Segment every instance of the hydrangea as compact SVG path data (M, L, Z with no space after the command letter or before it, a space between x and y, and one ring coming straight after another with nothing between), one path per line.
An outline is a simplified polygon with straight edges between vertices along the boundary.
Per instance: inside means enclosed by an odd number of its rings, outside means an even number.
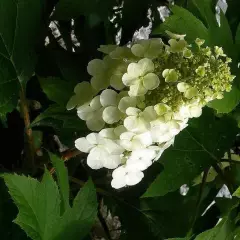
M172 145L177 134L187 127L189 119L201 116L202 109L209 101L222 98L225 91L229 92L234 78L231 74L228 64L232 61L224 53L221 47L216 46L212 49L204 45L205 41L197 38L194 43L189 44L185 39L185 35L178 35L168 32L171 38L166 45L161 39L140 40L127 46L102 45L98 50L105 54L104 59L94 59L88 65L87 69L91 77L90 83L86 82L79 83L74 90L74 94L68 103L67 108L71 109L76 107L79 118L85 121L89 129L94 132L76 140L75 145L80 151L88 153L87 164L93 169L107 168L113 169L111 186L117 189L138 184L144 178L144 171L160 158L163 152Z

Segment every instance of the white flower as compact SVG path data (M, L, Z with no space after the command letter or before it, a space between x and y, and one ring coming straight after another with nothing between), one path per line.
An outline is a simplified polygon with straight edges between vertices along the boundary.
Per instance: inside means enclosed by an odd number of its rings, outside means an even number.
M105 123L103 120L102 116L104 108L103 107L100 102L100 96L97 96L93 98L91 102L83 105L77 109L77 113L80 119L85 120L88 128L93 131L98 131L102 129L104 127Z
M110 85L117 90L122 90L125 86L122 81L122 77L123 75L127 70L127 68L128 64L122 60L111 60L110 80Z
M153 142L162 143L170 141L170 140L182 130L181 127L181 125L176 120L164 121L161 119L157 119L159 120L152 121L151 124L151 134L153 141Z
M149 130L150 126L150 122L156 119L157 115L153 107L152 106L148 106L150 107L145 108L143 112L137 108L130 107L126 110L126 114L129 116L124 119L124 125L126 128L127 129L132 132L139 133L144 132Z
M99 132L99 136L101 136L101 137L113 140L119 140L120 135L125 132L126 132L126 128L122 125L117 126L119 127L113 128L106 128L102 130Z
M134 55L138 57L143 57L151 59L158 57L158 56L162 51L163 47L163 43L161 39L160 39L154 38L156 39L140 40L135 44L131 47L131 50Z
M92 98L96 93L96 91L92 88L91 84L85 81L83 81L75 86L74 91L75 95L73 95L70 99L67 104L67 109L70 110L77 106L77 107L82 105L91 100Z
M122 112L118 109L118 104L121 98L127 94L126 92L122 92L118 94L118 93L113 90L109 89L107 89L103 91L100 96L100 101L103 107L105 107L105 108L102 115L104 121L109 124L112 124L119 121L120 120L122 116Z
M107 76L108 68L108 67L104 61L105 60L96 59L94 59L88 63L87 69L88 73L92 76L91 81L91 85L94 86L92 87L98 91L107 88L109 85L109 80Z
M149 146L152 144L152 138L150 132L140 133L142 134L136 134L132 132L125 132L120 135L120 145L124 148L129 151L131 151L148 147Z
M130 86L129 96L139 96L144 95L146 94L148 90L152 90L158 87L160 81L158 77L154 72L153 74L154 68L154 64L150 59L146 58L143 58L145 59L141 59L138 63L131 63L129 64L127 69L127 73L124 74L122 78L123 83L127 86Z
M115 169L121 162L121 155L124 151L124 149L114 141L110 139L104 138L100 136L96 133L91 133L85 138L83 137L76 140L75 143L76 148L83 152L89 153L88 157L87 158L87 164L93 169L99 169L103 167L110 169Z
M134 172L128 171L127 167L123 166L121 166L119 167L113 171L112 175L113 179L111 183L112 187L116 189L118 189L127 186L132 186L137 184L141 181L144 176L144 174L140 171L132 171Z
M170 39L168 42L170 46L169 49L170 52L175 53L179 52L183 52L187 46L187 42L183 39L178 40L174 39Z
M193 103L189 105L185 105L180 107L179 114L184 118L191 118L195 117L196 118L201 116L202 112L202 106L196 102L197 103Z
M154 148L155 147L150 147L148 148L140 149L132 151L131 155L130 156L127 160L126 165L128 170L131 171L143 171L145 170L152 165L153 160L156 158L157 154L157 150L159 150L159 148L158 147Z

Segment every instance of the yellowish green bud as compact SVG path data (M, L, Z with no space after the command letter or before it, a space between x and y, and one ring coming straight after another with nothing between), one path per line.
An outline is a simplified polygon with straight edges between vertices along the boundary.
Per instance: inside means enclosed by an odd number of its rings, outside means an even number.
M170 110L170 107L165 104L161 103L160 103L156 105L155 104L154 109L159 116L160 116L166 113Z
M165 79L165 82L176 82L178 79L178 75L175 69L165 69L162 74L162 75Z
M187 46L187 42L186 41L182 39L178 41L175 39L170 39L168 42L170 46L169 50L174 53L179 52L183 52L183 51L186 47Z
M184 92L184 96L188 99L190 99L196 96L197 96L198 92L198 90L196 88L192 87L188 89Z
M195 42L199 47L203 45L205 42L205 41L206 40L202 39L197 38L195 41Z
M214 49L215 53L217 57L222 56L226 56L223 51L222 47L215 46Z
M186 58L191 58L193 55L191 50L187 49L185 49L183 53L183 56Z
M206 73L205 68L204 66L199 66L196 70L195 72L201 77L203 77L205 74Z
M184 92L190 87L187 83L183 82L181 82L177 84L177 88L179 92Z

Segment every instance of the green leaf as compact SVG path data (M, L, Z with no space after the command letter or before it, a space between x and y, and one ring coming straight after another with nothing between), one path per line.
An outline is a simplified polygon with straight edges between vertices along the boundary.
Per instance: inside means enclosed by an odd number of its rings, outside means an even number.
M25 85L34 72L34 70L36 59L36 55L34 50L40 31L39 32L42 16L43 2L39 0L34 1L28 0L2 0L0 4L0 60L1 64L0 79L1 90L0 91L0 111L1 115L5 115L6 113L11 111L16 107L18 98L18 93L20 89L20 84Z
M214 7L213 0L204 0L200 1L194 0L189 1L192 2L199 12L205 21L208 27L212 28L217 27L217 23L215 14L213 12Z
M239 104L240 100L240 90L234 85L233 84L232 90L229 92L224 93L224 98L219 100L214 100L208 103L208 106L215 109L219 113L228 113L235 109L238 104Z
M233 193L233 196L237 196L236 197L240 198L240 187L236 188L238 189Z
M209 30L211 41L212 45L222 46L223 47L226 54L234 59L235 59L235 52L236 54L235 48L233 44L233 38L231 30L227 19L223 12L221 10L220 15L220 26L210 27Z
M98 205L95 188L91 180L87 182L75 199L73 206L73 208L68 207L65 212L61 215L60 210L60 197L58 188L49 172L46 169L41 183L32 178L13 174L4 174L3 177L8 188L10 194L18 208L19 212L17 218L13 221L16 223L34 240L63 240L67 239L76 240L80 240L84 238L91 228L96 218ZM62 192L65 184L61 180L61 184ZM65 174L62 170L61 173Z
M205 108L201 118L193 119L189 122L189 126L178 135L175 140L174 145L164 152L160 160L164 167L163 171L150 186L143 196L144 197L152 197L165 195L167 193L177 189L184 184L188 184L205 169L218 161L231 146L237 133L237 128L236 123L232 118L224 117L220 119L216 119L211 109ZM231 128L227 127L231 125Z
M216 19L215 12L213 12L213 5L212 0L204 0L200 1L194 0L190 1L191 8L190 8L193 13L197 11L201 15L201 19L206 23L206 27L203 22L195 16L189 11L183 8L176 6L174 6L171 8L173 15L169 16L166 21L153 31L154 34L161 34L168 30L177 33L182 34L186 34L186 38L189 42L193 42L196 38L200 38L205 39L207 45L215 46L216 45L224 47L224 51L231 57L235 59L236 52L234 47L232 33L227 19L221 10L220 17L220 27L218 24Z
M79 192L74 200L73 207L64 213L60 222L56 226L59 230L53 239L56 240L63 240L67 239L76 240L83 239L87 234L90 230L95 221L97 214L98 203L96 196L96 191L92 180L89 180L84 186L80 192Z
M59 20L69 20L72 18L76 18L80 16L81 15L89 16L90 14L94 14L98 15L101 19L107 20L108 14L109 12L112 8L114 4L114 1L110 0L105 0L104 2L97 0L80 0L82 1L74 0L60 0L56 6L56 9L54 13L53 18Z
M168 240L188 240L185 238L171 238L169 239L165 239Z
M144 198L138 199L135 195L131 199L133 188L124 194L124 201L118 200L116 195L116 200L111 198L104 197L104 203L109 207L111 207L112 214L119 217L121 223L122 237L126 236L126 239L165 239L177 237L185 237L192 224L192 219L196 210L196 205L199 193L200 186L196 186L189 189L189 190L186 196L181 195L179 190L169 193L164 196L152 198ZM200 215L206 209L216 196L216 191L212 192L213 184L206 184L204 188L200 205ZM212 219L209 219L207 223L201 228L198 230L204 231L212 226Z
M165 33L166 30L179 34L186 34L186 39L192 42L197 38L205 39L208 44L209 40L209 37L208 30L200 20L195 17L192 13L185 9L177 6L173 6L171 9L173 13L174 14L169 17L168 17L164 23L163 23L153 31L153 34L161 34Z
M198 235L195 239L196 240L207 240L205 239L212 240L229 240L234 239L232 234L234 229L235 229L234 223L229 219L228 218L226 219L222 219L220 223L215 227Z
M14 224L12 220L13 220L17 213L17 209L15 205L13 203L11 199L6 186L3 180L4 179L0 179L0 226L1 240L16 240L14 239L21 240L26 240L28 239L26 235L18 225Z
M97 203L96 198L96 191L93 183L91 179L84 185L84 186L82 190L79 192L78 193L74 200L73 205L73 209L76 213L78 218L86 219L86 221L94 221L96 214Z
M237 56L239 59L240 51L240 24L239 22L237 29L235 37L235 42L238 56Z
M60 105L61 106L65 107L68 101L72 95L74 87L75 87L76 83L74 82L65 81L59 78L53 77L49 77L47 78L39 78L39 81L44 92L50 100Z
M50 152L48 152L50 157L51 162L52 162L54 167L56 171L57 179L61 197L62 207L62 212L65 212L70 207L69 202L69 188L68 173L67 169L65 166L64 161L59 158L59 157L55 155Z
M32 178L18 175L4 174L4 179L6 184L9 189L10 194L18 208L19 212L17 218L14 220L27 234L30 237L34 240L41 240L50 239L52 232L52 226L55 222L59 220L58 217L60 214L60 201L59 192L56 184L51 177L48 171L45 172L42 182L40 183L36 180Z

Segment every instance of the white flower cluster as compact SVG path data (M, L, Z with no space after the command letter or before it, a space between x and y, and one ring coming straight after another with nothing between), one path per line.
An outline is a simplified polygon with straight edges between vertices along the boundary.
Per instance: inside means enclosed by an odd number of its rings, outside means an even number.
M184 36L171 34L173 38L169 41L169 45L163 43L161 39L140 40L128 47L121 47L113 45L101 46L98 50L107 55L102 59L94 59L88 65L87 70L92 77L90 82L81 82L74 89L75 95L69 100L67 108L72 109L76 106L78 117L85 121L88 127L92 132L88 136L77 139L74 144L80 151L88 153L87 164L93 169L107 168L113 169L111 186L117 189L127 186L131 186L140 182L144 176L143 172L155 161L159 159L164 150L173 144L175 136L186 127L189 119L193 117L199 117L202 112L202 107L209 101L221 97L225 90L230 91L232 78L227 64L230 60L224 55L221 48L216 48L213 52L209 47L202 48L204 40L196 39L196 54L184 39ZM221 80L220 85L216 80Z

